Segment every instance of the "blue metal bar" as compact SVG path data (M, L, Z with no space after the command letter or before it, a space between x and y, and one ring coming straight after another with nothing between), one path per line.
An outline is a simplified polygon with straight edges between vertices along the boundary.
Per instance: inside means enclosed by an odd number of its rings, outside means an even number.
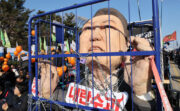
M34 18L36 18L51 14L59 12L61 12L73 9L78 8L85 6L91 5L97 3L103 2L106 1L110 1L108 0L92 0L94 1L90 1L80 4L74 5L67 7L59 9L52 11L51 11L44 13L40 14L30 18L29 23L31 23Z
M35 65L35 76L36 84L35 82L36 86L36 96L38 96L38 64L36 60ZM35 28L35 44L38 44L38 38L37 35L38 37L37 31L38 33L37 29L38 31L37 25L36 23ZM39 55L38 54L38 45L36 45L35 48L35 56Z
M50 25L49 23L50 27L50 30L49 28L50 32L50 56L51 54L51 37L52 39L51 34L51 23L52 25L51 20L51 14L50 16ZM51 96L51 77L50 79L50 98ZM51 76L51 62L50 63L50 78ZM51 61L51 57L50 60Z
M51 67L51 63L53 62L50 62L50 99L52 95L51 90L52 92L51 81L52 83L51 78L52 76L51 69L52 71ZM51 28L52 24L51 15L50 16L50 25L49 23L50 27L49 29L50 31L50 56L51 54L51 38L52 40L51 33ZM52 104L50 104L50 111L52 110ZM51 59L50 57L50 61L53 61Z
M156 66L159 73L160 79L161 77L161 67L160 63L161 65L160 60L160 49L161 51L160 46L161 43L160 38L160 31L159 26L160 28L159 23L159 13L158 4L158 0L152 0L153 17L153 24L154 38L155 44L154 42L155 46L155 52L156 50L155 58ZM160 96L159 91L155 91L157 92L157 104L158 102L157 109L158 111L163 110L162 108L162 104Z
M77 85L80 81L80 74L79 70L80 72L79 61L80 60L76 59L76 76L77 74L76 81ZM78 36L77 31L78 33L77 26L77 8L75 11L76 15L75 13L76 19L76 26L75 30L76 34L76 44L78 40ZM79 53L79 52L76 48L76 52Z
M61 54L49 55L45 55L31 56L31 58L37 58L35 59L39 58L43 58L58 57L76 57L78 58L80 54L81 57L86 56L145 56L150 55L154 55L157 53L154 51L136 51L134 52L113 52L99 53L90 53L92 54L88 53L80 53L79 55L75 54Z
M61 41L63 41L62 43L64 44L64 33L62 33L62 36ZM62 24L64 22L63 17L64 19L64 13L62 11L62 22L61 20ZM62 47L62 52L64 55L64 46L63 44ZM64 28L61 28L61 31L64 32ZM62 61L63 66L64 65L64 61ZM63 59L64 59L64 58L63 57Z
M64 12L62 12L62 22L61 20L62 24L64 21L63 17L64 19ZM62 45L62 54L64 54L64 45ZM62 66L64 66L64 57L62 57ZM64 75L65 74L63 70L62 81L64 81L64 76ZM62 33L62 41L65 41L64 40L64 33ZM62 96L64 97L65 93L64 95L64 90L63 88L63 92ZM64 32L64 30L65 29L61 28L61 31ZM64 82L63 83L62 85L64 86ZM65 42L63 42L63 43L64 43Z
M38 38L38 51L40 51L40 41L39 43L40 39L39 39L41 34L40 31L40 22L38 25L39 28L38 33L39 31ZM38 20L39 20L39 19L38 18Z
M134 106L133 95L133 81L132 68L132 56L130 56L131 72L131 92L132 106L132 111L134 110ZM128 13L129 23L131 22L130 15L131 17L130 13L131 15L130 4L130 0L128 0ZM130 47L130 52L132 52L131 47L132 47L131 42L131 32L132 28L130 26L129 33Z
M79 51L79 47L80 41L79 40L81 31L79 32L78 33L78 40L79 41L75 42L79 44L76 44L76 51L80 52Z
M32 86L31 88L32 80L31 82L32 78L31 64L31 58L30 60L31 56L31 22L28 27L28 51L29 55L28 64L28 70L30 78L28 84L29 88L28 86L28 93L29 95L28 100L32 98L30 98L32 94ZM28 106L28 109L31 111L32 110L32 106ZM27 104L30 105L32 104Z
M161 51L160 46L161 42L160 41L160 33L159 24L159 20L158 5L158 1L157 0L153 0L153 27L154 29L153 28L154 32L155 48L156 53L157 51L156 55L156 59L155 59L157 66L158 71L160 75L161 78L161 74L160 59L160 49Z
M35 44L35 37L31 37L31 45L34 44Z
M29 47L29 56L30 54L29 59L29 73L31 70L31 58L35 58L37 59L43 57L42 55L38 55L38 48L37 43L38 45L37 30L37 24L34 25L36 25L35 30L36 30L35 43L36 47L35 47L36 49L35 56L31 56L31 47L32 43L31 38L32 40L31 35L31 24L33 19L36 18L46 15L58 12L58 11L61 12L72 9L80 7L94 4L100 2L107 1L109 0L95 0L93 1L88 2L81 4L72 6L65 8L64 8L57 10L42 14L35 16L31 18L30 17L29 24L29 39L28 37L29 41L28 43ZM36 76L36 101L38 97L38 86L37 88L38 84L38 65L36 60L35 64L35 68L36 68L35 72ZM55 56L53 55L44 55L47 58ZM81 106L78 108L84 107L84 109L88 109L87 108L86 106ZM29 82L30 87L31 89L31 82ZM63 51L63 55L65 55L64 52L64 48ZM75 55L76 58L77 56L77 58L80 56ZM29 88L29 92L31 93L31 91ZM74 105L74 107L77 107L77 105ZM62 39L63 39L64 42L64 35ZM66 57L64 56L58 56L61 57ZM50 25L52 24L51 22L50 20ZM53 24L54 25L58 26L57 25L57 24ZM96 108L92 108L90 109L94 109ZM40 22L39 20L37 23ZM46 22L47 24L47 21L43 21ZM67 28L71 29L68 27L67 27ZM57 55L56 57L58 57ZM77 34L77 31L76 32ZM36 109L37 111L37 108Z
M38 19L36 22L36 24L41 22L50 24L55 26L71 29L69 30L74 30L74 28L66 26L63 24L59 24L47 21L46 20Z
M158 7L158 2L157 0L153 0L153 22L151 21L139 22L135 23L135 26L138 25L151 24L153 23L154 28L155 44L155 51L148 51L126 52L110 52L112 51L105 53L93 53L89 56L92 56L92 60L94 56L132 56L136 56L151 55L155 55L156 57L156 62L159 73L161 71L160 68L160 41L159 36L160 38L159 28L159 24ZM77 5L75 5L68 7L45 13L30 18L29 23L29 33L28 31L29 36L28 41L28 45L31 46L32 42L31 39L31 23L33 19L39 17L50 14L58 12L62 12L68 10L78 8L84 6L91 5L91 17L92 15L92 4L99 3L97 2L110 1L108 0L95 0L93 1L92 1ZM63 54L57 55L59 54L53 55L38 55L38 46L37 46L36 47L36 54L35 56L31 56L31 48L30 46L29 49L29 66L30 78L31 76L31 58L33 58L33 57L37 59L39 58L43 58L60 57L74 57L78 58L79 56L76 54L64 54L64 48L63 50ZM66 106L70 106L74 107L78 106L79 108L88 109L88 107L86 106L75 105L73 104L69 105L68 103L59 102L59 104L62 104ZM36 21L38 24L38 22L42 22L49 23L56 26L67 27L62 25L53 23L46 21L42 20ZM37 26L36 29L36 33L35 44L37 45L38 38L37 37ZM81 53L80 56L85 56L89 55L89 53ZM31 81L29 81L29 87L30 85L29 92L30 94L31 92ZM36 69L36 76L38 75L37 70L37 62L35 63ZM77 35L77 29L76 31L76 39L77 37L79 42L79 38ZM76 63L78 67L79 68L78 63L78 60ZM160 107L161 111L162 109L162 104ZM67 28L74 30L72 28L68 27ZM36 82L36 86L37 87L38 86L37 84L38 82ZM36 80L37 81L38 77L36 77ZM38 89L36 88L36 91L38 91ZM54 101L49 101L50 103ZM92 34L91 36L93 36L93 31ZM79 69L78 70L77 72L79 73ZM64 38L62 38L63 40L64 42ZM93 109L95 108L91 108L89 109ZM78 44L77 47L79 47ZM78 50L78 49L79 48L75 49ZM91 19L92 21L92 16ZM132 108L133 110L133 105ZM93 66L93 63L92 64ZM111 68L111 65L110 66ZM92 78L93 80L93 77ZM94 93L93 94L94 96ZM94 100L93 101L94 103Z
M109 52L111 52L111 44L110 33L111 35L110 30L110 2L108 0L108 18L109 32ZM111 56L109 56L110 62L110 85L111 95L111 99L112 97L112 79L111 66ZM112 104L112 98L111 101L111 109L113 109Z
M29 55L28 64L28 70L30 78L29 81L29 90L28 91L31 96L32 92L31 89L32 91L31 87L32 81L31 82L32 78L31 65L31 22L28 27L28 51Z
M93 62L93 55L92 58L92 88L93 98L94 96L94 76L93 69L94 71ZM93 26L92 21L92 16L93 18L92 11L92 4L91 7L91 41L93 40L93 27L92 24ZM91 48L91 49L93 53L93 42L91 42ZM93 108L94 106L94 97L93 99Z

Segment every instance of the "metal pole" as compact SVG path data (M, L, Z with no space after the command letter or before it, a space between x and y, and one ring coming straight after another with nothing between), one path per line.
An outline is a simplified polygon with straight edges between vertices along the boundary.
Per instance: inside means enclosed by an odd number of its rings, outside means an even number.
M40 17L51 14L59 12L61 12L73 9L78 8L85 6L86 6L98 3L106 1L110 1L108 0L93 0L80 4L74 5L67 7L63 8L48 12L40 14L39 14L30 18L29 23L33 20L32 19Z
M36 60L35 64L35 79L36 83L35 81L36 87L36 97L38 97L38 64ZM37 35L38 30L37 23L35 26L35 57L37 57L38 53L38 37L37 39L38 33ZM39 58L34 58L37 60Z
M160 43L161 45L160 37L160 33L159 18L159 13L158 4L158 0L152 0L152 4L153 18L153 27L154 35L155 49L156 53L155 56L155 60L158 71L160 75L159 75L161 79L161 72L160 57ZM158 89L157 90L157 110L160 111L162 110L162 104L160 96Z
M28 67L29 77L30 75L28 86L29 86L28 95L28 111L31 111L32 110L31 107L32 109L31 104L32 100L31 102L32 98L31 85L32 81L31 83L32 78L31 65L31 22L28 27L28 53L29 57L28 62Z

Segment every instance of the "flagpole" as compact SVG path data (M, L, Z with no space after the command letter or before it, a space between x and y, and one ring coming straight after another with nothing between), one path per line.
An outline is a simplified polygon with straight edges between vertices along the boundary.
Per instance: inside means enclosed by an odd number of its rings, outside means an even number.
M164 67L162 66L164 66L163 62L164 64L163 59L163 45L162 41L163 43L162 39L163 41L162 36L162 10L163 0L161 0L161 12L160 25L160 42L161 40L160 44L161 43L160 47L161 51L159 52L161 53L160 56L161 61L160 59L161 67L161 71L162 73L161 74L161 78L163 82L164 80Z

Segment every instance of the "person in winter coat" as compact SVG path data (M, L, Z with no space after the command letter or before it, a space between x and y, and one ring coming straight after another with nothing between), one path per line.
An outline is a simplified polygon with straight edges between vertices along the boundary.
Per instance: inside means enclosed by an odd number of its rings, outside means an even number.
M143 56L135 57L132 62L132 69L131 67L130 56L115 56L108 56L86 57L86 65L91 73L84 73L84 78L81 78L81 80L85 79L85 82L82 83L82 85L91 88L93 87L97 89L101 92L111 90L111 88L113 92L126 92L128 96L125 105L124 109L128 110L143 111L152 111L156 110L156 106L155 97L151 82L152 77L152 72L150 66L150 61L147 56ZM80 53L89 53L95 52L93 53L118 52L127 52L130 42L137 51L152 51L153 49L149 42L146 39L138 37L131 37L131 42L129 39L129 33L127 29L127 22L124 16L117 10L112 8L108 12L108 8L105 8L98 10L93 18L87 22L85 24L82 29L82 32L80 36L80 50L79 48ZM41 92L43 97L48 99L50 98L50 94L55 95L54 100L65 102L67 96L66 93L71 94L65 90L59 89L56 88L59 78L57 74L56 66L51 66L48 64L41 63ZM86 92L83 92L83 90L80 90L80 97L86 97ZM95 108L102 107L102 104L95 103ZM81 98L77 104L82 105L80 102L85 103ZM97 97L99 102L103 102L103 100ZM133 94L131 94L132 83L133 85ZM104 108L106 109L111 108L110 105ZM50 78L51 80L51 93L50 90ZM49 76L51 75L47 72L51 72L52 77ZM134 107L132 107L132 102L130 101L134 101L133 102ZM131 71L133 75L131 80ZM87 104L90 104L90 101L87 101ZM125 66L121 67L124 62ZM88 100L90 99L84 98Z
M14 98L13 96L14 104L13 106L9 106L9 105L8 103L4 103L2 106L2 109L5 111L25 111L27 110L28 102L27 104L28 98L28 88L26 84L22 83L18 83L17 85L16 83L14 90L14 96L15 94Z

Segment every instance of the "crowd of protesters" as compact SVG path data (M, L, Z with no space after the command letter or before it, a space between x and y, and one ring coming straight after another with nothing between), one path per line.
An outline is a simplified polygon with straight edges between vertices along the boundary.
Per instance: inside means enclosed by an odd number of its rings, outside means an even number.
M28 82L29 78L28 71L28 61L26 60L22 60L21 57L23 56L27 56L27 54L21 54L19 59L17 56L12 58L12 56L8 58L8 60L5 64L6 54L8 52L5 52L4 56L1 56L1 58L5 58L0 60L0 111L23 111L27 110L27 106L28 106L27 102L28 98ZM3 69L3 65L6 64L7 68L6 70Z
M5 63L6 55L10 53L6 52L5 52L4 56L1 56L0 59L0 111L26 111L28 108L28 84L30 77L28 73L28 54L20 53L16 56L8 58L8 61L6 65L8 66L8 70L6 71L2 70L4 69L2 68ZM50 58L52 61L52 65L56 65L58 67L62 66L62 58L57 58L59 59ZM35 75L34 71L35 65L32 59L31 61L32 75L31 80L32 82ZM61 50L59 46L57 50L56 51L53 47L51 50L51 53L52 55L61 53ZM64 65L66 65L72 69L74 65L73 66L64 59ZM45 51L43 50L39 52L42 55L46 55ZM71 74L75 71L69 71ZM68 52L64 52L68 54L70 53ZM75 62L76 61L73 61L73 65ZM62 84L61 87L64 87Z

